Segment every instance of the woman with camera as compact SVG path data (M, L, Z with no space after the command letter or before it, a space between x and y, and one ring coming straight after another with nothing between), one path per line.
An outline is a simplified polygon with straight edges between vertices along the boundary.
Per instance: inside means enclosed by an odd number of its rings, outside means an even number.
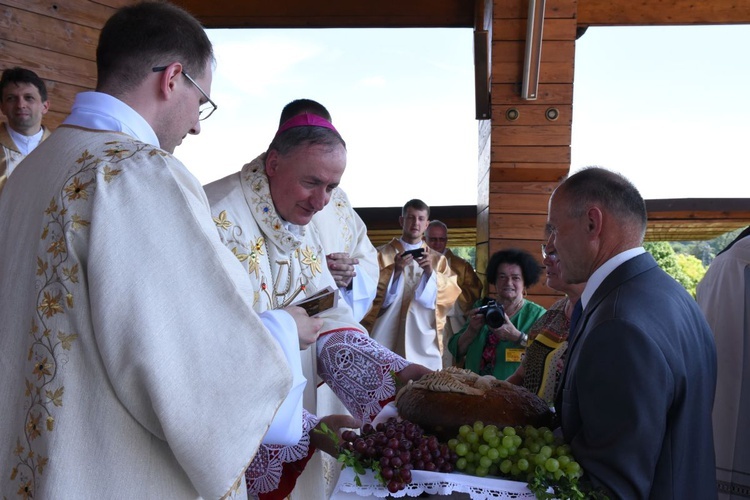
M545 313L545 307L525 299L526 289L538 282L541 269L534 257L526 251L518 249L500 250L491 256L486 273L488 281L495 287L494 299L486 298L477 302L469 313L469 319L462 329L450 339L448 347L459 365L465 358L464 367L481 375L491 374L499 379L505 379L514 373L519 366L528 340L527 332L536 321Z

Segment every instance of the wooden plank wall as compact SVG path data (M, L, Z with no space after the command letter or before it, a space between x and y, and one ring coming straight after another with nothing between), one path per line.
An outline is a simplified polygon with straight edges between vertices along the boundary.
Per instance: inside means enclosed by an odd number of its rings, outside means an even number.
M483 270L490 255L501 249L515 247L529 251L542 262L540 252L549 196L554 188L569 172L577 4L575 0L548 0L546 4L538 98L532 101L525 101L520 98L526 34L527 0L496 0L494 4L492 62L492 125L482 122L479 126L480 141L488 142L490 147L480 149L477 268ZM529 289L529 299L546 306L550 305L561 296L541 283ZM551 107L557 109L558 117L555 121L547 119L546 113ZM515 121L507 118L510 109L519 113ZM484 170L483 157L489 155L489 170Z
M46 82L50 101L50 110L42 122L54 130L70 111L76 92L94 89L96 81L95 51L100 29L117 7L133 2L126 0L0 0L0 70L15 66L25 67L37 73Z

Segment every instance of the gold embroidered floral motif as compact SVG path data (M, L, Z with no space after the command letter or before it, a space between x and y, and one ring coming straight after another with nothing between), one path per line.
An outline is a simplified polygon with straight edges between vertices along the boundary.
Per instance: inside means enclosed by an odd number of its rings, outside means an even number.
M50 203L48 207L45 211L45 215L52 215L58 211L56 200L53 198Z
M78 338L78 334L65 334L59 331L57 337L60 342L61 347L65 350L70 350L73 342Z
M48 253L52 253L56 257L67 252L66 244L63 236L61 236L60 239L53 241L47 250Z
M122 159L124 154L129 152L126 150L118 147L114 147L103 151L104 155L108 156L115 159Z
M63 274L70 282L74 283L78 283L78 273L79 267L78 262L71 267L67 268L63 266Z
M81 182L79 178L75 177L71 183L64 188L66 194L69 201L80 199L88 199L88 195L87 188L91 183L93 181L85 182Z
M213 218L214 223L220 228L226 230L232 226L232 222L226 219L227 215L226 210L220 212L219 216Z
M33 493L33 489L30 481L26 481L28 482L22 484L17 492L17 494L21 496L24 500L34 497Z
M56 406L62 406L62 398L64 391L64 387L60 387L53 392L48 390L44 393L50 401Z
M302 251L303 259L300 261L304 264L308 266L313 277L318 273L322 273L321 262L317 254L309 247L307 247Z
M39 276L44 275L48 268L48 266L47 262L38 257L37 260L37 270L36 275Z
M82 154L80 158L76 160L76 163L84 163L94 158L94 156L90 154L88 150L85 150Z
M115 176L119 175L122 171L121 169L113 169L108 166L105 166L103 170L104 178L105 182L109 183Z
M41 380L43 377L52 375L52 364L48 362L48 358L45 357L44 359L38 362L34 366L33 373L36 375L38 380Z
M39 427L40 414L34 415L33 413L29 415L29 419L26 426L26 431L29 438L32 441L41 435L41 431Z
M82 227L86 227L90 225L90 222L81 218L78 214L74 214L71 219L72 219L72 228L75 230L81 229Z
M56 314L64 312L60 302L63 293L59 293L53 296L52 293L45 291L44 294L44 298L40 304L37 309L44 314L44 316L48 318Z

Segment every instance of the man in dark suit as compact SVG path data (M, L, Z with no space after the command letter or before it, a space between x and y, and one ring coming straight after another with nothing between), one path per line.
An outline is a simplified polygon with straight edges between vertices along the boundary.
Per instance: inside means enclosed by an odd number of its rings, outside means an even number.
M562 278L571 283L588 282L581 297L583 313L569 340L568 357L556 408L565 438L592 483L608 492L611 498L636 499L716 499L716 489L711 415L716 381L716 353L712 333L694 299L662 270L642 246L647 220L645 204L637 189L621 175L593 166L571 176L553 192L549 205L547 250L551 245L560 257Z

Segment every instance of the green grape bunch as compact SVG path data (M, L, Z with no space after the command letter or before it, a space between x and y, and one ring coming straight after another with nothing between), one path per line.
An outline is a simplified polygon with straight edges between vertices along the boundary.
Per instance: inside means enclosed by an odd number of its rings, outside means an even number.
M460 472L481 477L497 476L513 480L527 482L531 491L540 499L556 498L560 499L569 498L582 499L587 498L598 499L607 498L598 492L582 490L579 486L579 479L585 474L579 463L575 461L570 448L547 427L536 428L530 425L514 427L508 426L501 429L494 425L485 425L479 420L472 425L464 425L459 428L458 435L448 441L448 448L458 456L455 467Z

